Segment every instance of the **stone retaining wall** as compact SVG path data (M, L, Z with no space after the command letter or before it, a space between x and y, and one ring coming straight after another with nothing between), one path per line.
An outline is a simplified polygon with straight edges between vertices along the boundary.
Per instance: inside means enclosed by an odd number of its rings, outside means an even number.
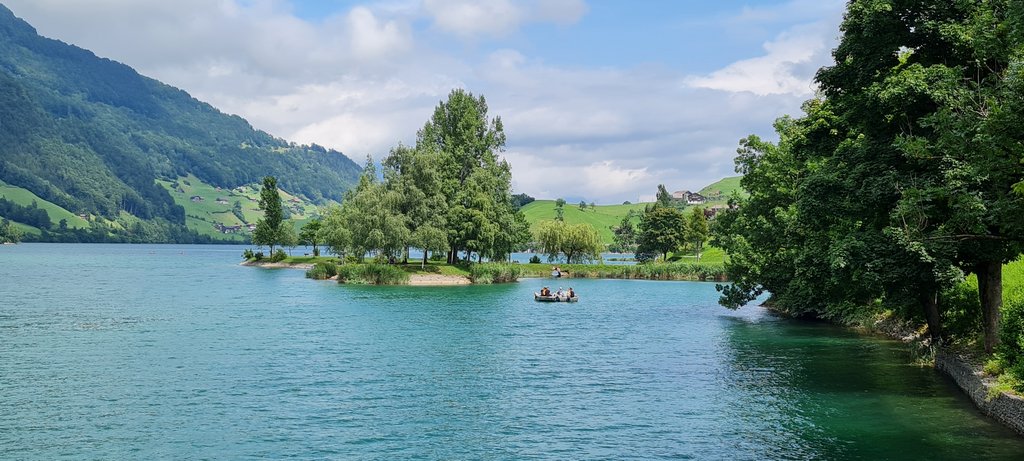
M989 393L992 379L984 377L982 371L971 365L969 361L952 352L946 351L938 351L935 355L935 367L950 376L956 383L974 402L981 411L1024 436L1024 398L1001 393L990 398Z

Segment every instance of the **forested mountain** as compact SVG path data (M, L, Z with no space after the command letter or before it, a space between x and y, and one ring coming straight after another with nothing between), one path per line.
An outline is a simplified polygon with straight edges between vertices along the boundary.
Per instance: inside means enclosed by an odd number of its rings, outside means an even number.
M212 186L230 188L258 182L265 175L275 175L281 188L317 203L338 199L357 179L361 168L341 153L318 146L296 146L250 126L245 119L223 113L182 91L141 75L128 66L98 57L86 50L38 35L34 28L0 4L0 181L29 190L42 198L72 212L114 219L125 212L145 220L166 221L169 226L185 225L185 211L156 180L173 180L191 175Z

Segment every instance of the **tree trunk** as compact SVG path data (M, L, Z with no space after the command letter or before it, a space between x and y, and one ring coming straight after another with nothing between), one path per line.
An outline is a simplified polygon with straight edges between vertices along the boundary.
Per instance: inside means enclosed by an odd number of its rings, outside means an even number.
M939 312L938 290L932 290L921 295L921 304L927 321L929 333L933 341L940 341L942 336L941 318Z
M979 295L982 310L984 334L985 351L991 354L999 342L1000 311L1002 304L1002 265L1000 261L990 261L979 263L976 267Z
M448 251L447 260L448 264L454 264L454 261L455 249L453 248Z
M428 260L428 251L426 250L424 250L422 263L421 264L421 269L424 268Z
M408 264L409 254L410 247L407 245L406 244L405 249L403 261L403 265L407 265Z

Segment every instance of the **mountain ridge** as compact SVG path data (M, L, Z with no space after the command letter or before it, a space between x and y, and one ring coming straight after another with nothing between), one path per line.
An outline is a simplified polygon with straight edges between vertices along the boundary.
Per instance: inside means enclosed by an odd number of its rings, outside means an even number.
M157 180L174 180L191 174L212 186L232 188L253 184L266 175L277 176L280 188L317 204L340 200L345 190L354 185L362 168L342 153L315 145L299 146L256 129L240 116L226 114L178 89L137 73L133 68L61 41L39 36L37 30L0 3L0 181L20 187L75 214L92 214L114 220L124 212L145 220L163 222L168 226L185 226L185 210Z

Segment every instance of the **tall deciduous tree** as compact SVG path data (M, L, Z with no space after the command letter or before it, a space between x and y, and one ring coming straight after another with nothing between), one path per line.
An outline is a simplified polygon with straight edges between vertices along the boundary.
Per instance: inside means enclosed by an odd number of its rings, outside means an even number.
M299 236L300 243L311 245L313 248L313 256L319 256L319 251L318 244L322 241L319 234L322 227L321 219L313 219L303 225L300 231Z
M585 223L573 224L567 224L561 221L547 221L540 224L536 232L535 239L541 246L543 252L552 260L563 254L567 263L579 262L583 260L593 260L599 258L602 247L599 236L593 227Z
M639 227L638 245L637 254L653 252L662 254L663 259L667 260L667 253L676 251L685 243L686 221L682 212L676 209L662 206L655 206L643 214Z
M506 139L500 117L489 118L485 98L456 88L436 107L432 117L418 133L417 149L438 154L441 196L445 197L446 227L450 247L449 262L455 262L460 251L467 251L467 257L474 252L481 256L494 253L502 215L515 212L512 205L510 168L505 160L498 157L504 149Z
M694 250L697 262L699 263L704 244L709 237L710 231L710 226L702 208L694 207L687 217L685 240Z
M253 245L269 246L271 255L274 250L274 246L281 242L281 232L283 217L282 206L276 179L272 176L266 176L263 180L258 206L264 213L264 217L258 220L252 238Z

